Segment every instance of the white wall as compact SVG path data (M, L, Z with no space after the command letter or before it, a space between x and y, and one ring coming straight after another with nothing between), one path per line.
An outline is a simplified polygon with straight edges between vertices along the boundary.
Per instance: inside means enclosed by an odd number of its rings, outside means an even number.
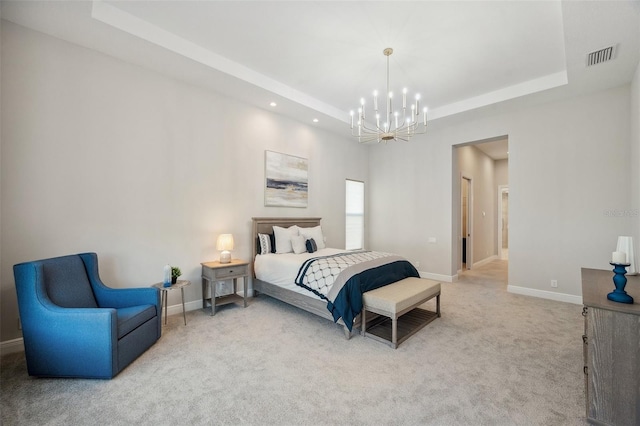
M234 233L236 246L232 256L248 259L251 252L250 226L252 216L320 216L330 246L344 247L344 182L346 178L368 181L368 151L364 146L264 110L258 109L84 48L3 21L2 30L2 196L1 213L2 341L20 337L12 265L19 262L85 251L98 252L102 280L114 287L148 286L161 280L164 263L180 266L184 277L194 284L186 289L186 302L200 300L200 262L218 259L214 241L219 233ZM263 207L265 149L309 158L309 207L304 209ZM171 295L169 304L178 303L178 294Z
M634 246L636 257L636 262L640 262L640 61L635 71L635 75L631 87L631 148L632 152L630 156L631 180L631 198L632 199L630 216L635 219L631 235L634 237Z
M628 209L630 205L630 163L625 160L631 153L629 127L629 85L572 99L465 121L434 123L426 135L393 151L384 145L373 147L370 156L370 178L373 194L371 198L370 242L373 249L386 248L389 241L394 241L392 249L401 250L407 257L421 263L421 270L451 278L455 273L457 246L451 225L457 198L453 193L452 146L503 135L509 136L510 227L509 282L513 291L525 288L538 295L578 301L581 294L580 270L582 266L606 269L618 235L631 231L632 218L614 218L604 215L607 209ZM550 279L558 280L558 288L551 295ZM437 244L427 244L427 236L438 236ZM391 219L400 215L404 219L391 222Z
M494 160L494 173L496 192L498 186L504 185L508 185L509 182L508 177L508 159L501 160ZM496 194L497 197L497 191Z

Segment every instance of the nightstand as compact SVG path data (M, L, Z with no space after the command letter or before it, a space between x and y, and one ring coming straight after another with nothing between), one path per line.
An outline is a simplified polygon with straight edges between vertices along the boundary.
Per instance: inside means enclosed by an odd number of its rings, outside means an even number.
M202 267L202 282L203 310L210 306L211 308L211 316L215 315L216 307L223 305L242 301L246 309L247 301L249 269L249 262L237 259L232 259L230 263L222 263L216 261L201 263ZM220 296L215 296L215 282L228 280L233 279L233 293L228 295ZM238 278L243 278L243 296L237 295L237 282Z

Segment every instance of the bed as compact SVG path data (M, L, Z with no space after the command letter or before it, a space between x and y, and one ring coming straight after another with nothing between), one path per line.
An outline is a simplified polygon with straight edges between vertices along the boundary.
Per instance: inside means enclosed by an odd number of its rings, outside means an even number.
M328 301L310 291L298 286L292 282L281 282L274 278L272 283L270 278L265 280L257 278L256 271L258 264L256 256L259 256L260 245L258 241L258 234L273 234L273 226L288 228L295 225L301 228L314 228L320 225L321 218L279 218L275 217L269 218L252 218L252 258L254 262L253 275L253 288L256 295L263 294L274 298L341 325L347 339L351 337L352 332L342 318L335 320L335 314L328 309ZM312 258L317 254L324 255L334 253L343 253L347 251L335 249L322 249L313 255L309 254L291 255L300 257L300 265L303 260ZM400 280L406 276L418 276L417 270L407 261L402 259L402 268ZM359 326L359 314L353 321L353 330ZM285 260L287 255L271 255L280 256ZM301 269L298 264L294 269ZM261 270L260 275L267 275Z

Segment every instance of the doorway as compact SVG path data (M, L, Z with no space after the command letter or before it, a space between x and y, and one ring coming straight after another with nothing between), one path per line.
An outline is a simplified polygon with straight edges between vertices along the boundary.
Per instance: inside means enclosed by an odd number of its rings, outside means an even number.
M472 224L472 179L466 176L462 176L461 183L461 237L462 235L461 247L462 271L470 270L473 264L472 249L472 234L471 230Z
M498 188L498 216L497 214L498 222L497 226L498 232L498 257L503 260L508 260L508 256L509 246L508 242L509 236L509 208L508 210L509 190L508 185L500 185Z

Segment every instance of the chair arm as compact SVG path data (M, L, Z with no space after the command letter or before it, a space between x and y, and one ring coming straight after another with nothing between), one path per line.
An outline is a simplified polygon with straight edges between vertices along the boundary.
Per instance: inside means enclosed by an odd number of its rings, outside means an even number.
M156 312L160 315L161 308L160 291L156 288L151 287L147 288L134 288L116 289L106 286L101 280L98 270L98 262L96 253L83 253L79 255L83 261L98 304L101 307L121 308L147 304L156 305Z
M151 287L147 288L127 288L115 289L103 286L98 289L94 288L94 292L99 306L106 308L122 308L147 304L156 305L158 314L160 311L160 291L156 288Z
M53 376L110 378L118 372L117 346L117 317L115 309L103 308L66 308L55 305L47 300L40 300L40 304L32 305L32 312L23 319L23 333L30 374Z

